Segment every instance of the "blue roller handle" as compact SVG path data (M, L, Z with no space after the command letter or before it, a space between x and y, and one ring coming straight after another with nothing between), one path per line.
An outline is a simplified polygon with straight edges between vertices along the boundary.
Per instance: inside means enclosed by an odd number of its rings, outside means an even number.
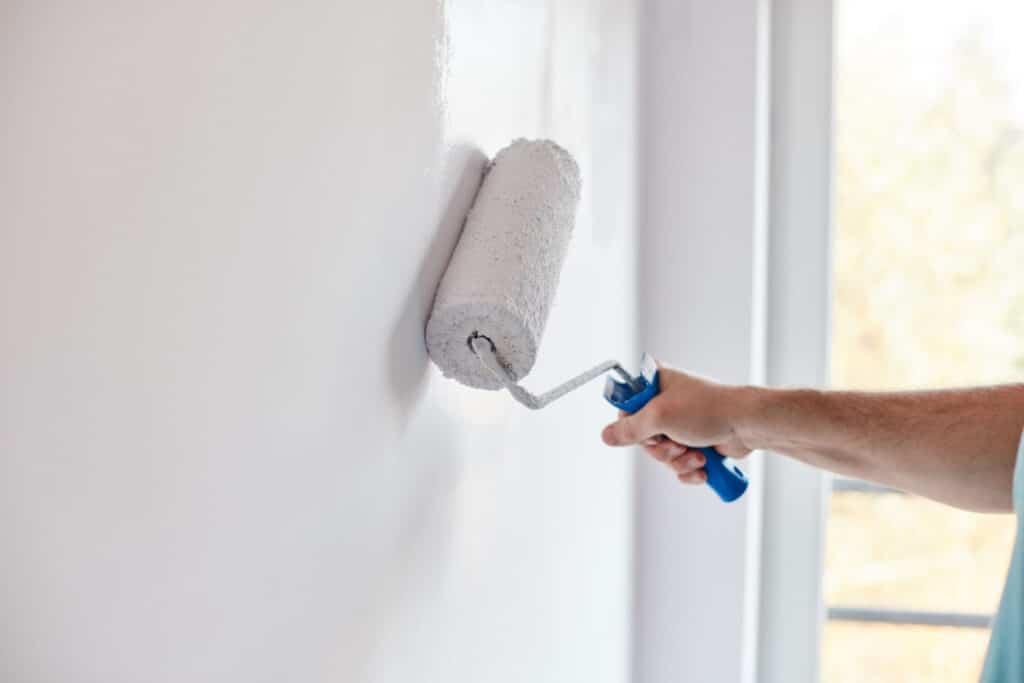
M659 377L656 364L652 358L644 354L641 373L634 381L642 386L638 390L628 384L616 381L610 375L607 380L604 394L606 399L614 406L630 414L637 412L659 393ZM697 448L705 455L706 463L703 469L707 475L707 483L724 502L731 502L741 497L748 487L748 478L736 465L730 463L712 446Z
M724 502L731 502L741 497L748 487L748 480L745 475L736 465L726 462L725 458L713 447L699 447L699 449L706 457L706 463L704 469L707 474L707 483Z

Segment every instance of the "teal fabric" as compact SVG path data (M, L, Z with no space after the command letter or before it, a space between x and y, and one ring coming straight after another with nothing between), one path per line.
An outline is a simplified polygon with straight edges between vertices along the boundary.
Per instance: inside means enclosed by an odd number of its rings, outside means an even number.
M1024 683L1024 529L1021 524L1024 519L1024 436L1018 449L1014 475L1013 492L1014 506L1017 517L1017 534L1012 559L998 613L995 620L984 669L980 683Z

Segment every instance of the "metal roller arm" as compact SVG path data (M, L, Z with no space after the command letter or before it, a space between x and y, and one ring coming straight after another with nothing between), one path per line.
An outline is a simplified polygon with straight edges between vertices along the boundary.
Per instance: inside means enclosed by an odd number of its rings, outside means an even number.
M528 408L534 410L542 408L575 389L609 371L615 372L627 383L637 388L637 381L616 360L609 360L594 367L542 394L535 395L519 385L502 362L491 339L485 336L475 333L466 340L472 351L493 376L510 392L515 399Z

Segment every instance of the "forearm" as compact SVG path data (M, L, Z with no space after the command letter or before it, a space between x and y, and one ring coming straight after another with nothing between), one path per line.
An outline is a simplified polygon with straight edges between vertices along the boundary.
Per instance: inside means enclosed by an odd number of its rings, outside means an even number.
M904 393L875 393L745 388L745 409L735 425L737 435L748 447L773 451L834 472L896 487L956 506L979 511L1009 511L1012 507L1012 475L1024 417L1024 385L1006 385L986 388Z

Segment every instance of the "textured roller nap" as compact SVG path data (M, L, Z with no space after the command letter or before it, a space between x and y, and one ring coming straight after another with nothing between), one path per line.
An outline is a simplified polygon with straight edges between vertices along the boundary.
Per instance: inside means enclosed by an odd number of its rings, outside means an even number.
M579 166L567 152L551 141L517 140L497 154L485 176L449 264L438 289L426 331L426 343L429 355L447 377L477 388L499 389L500 385L470 350L467 340L474 331L491 339L508 370L516 380L526 375L533 366L568 247L580 193Z

